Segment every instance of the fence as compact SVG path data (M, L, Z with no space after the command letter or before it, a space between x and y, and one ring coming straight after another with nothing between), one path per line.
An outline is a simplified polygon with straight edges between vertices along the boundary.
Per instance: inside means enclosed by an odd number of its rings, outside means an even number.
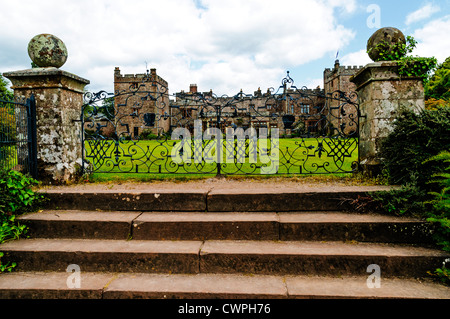
M33 94L29 99L17 99L12 100L0 99L0 167L4 169L11 169L30 174L33 178L37 178L37 154L36 131L36 106Z
M265 93L246 94L240 92L233 96L217 96L211 92L202 93L196 92L169 94L164 82L148 72L128 87L113 94L102 91L96 93L86 92L81 117L82 129L83 171L90 173L210 174L221 175L288 174L322 174L355 172L358 168L359 106L355 92L327 92L296 87L289 73L277 90L273 89ZM280 138L272 138L274 128ZM260 134L256 141L257 130ZM241 133L242 141L238 138Z

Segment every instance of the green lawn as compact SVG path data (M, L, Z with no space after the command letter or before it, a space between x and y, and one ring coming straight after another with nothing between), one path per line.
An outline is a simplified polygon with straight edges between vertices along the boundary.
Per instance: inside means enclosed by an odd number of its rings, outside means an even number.
M17 149L15 144L11 143L8 145L2 145L0 148L0 167L7 169L9 169L14 168L17 164L18 166Z
M182 153L186 158L182 161L173 157L172 151L175 146L174 154L180 154L180 141L170 140L166 141L158 140L126 141L116 142L112 140L102 141L85 141L85 159L92 163L91 168L98 178L107 173L117 175L118 173L145 174L149 177L168 177L183 174L193 177L216 176L218 169L216 162L217 154L211 143L204 145L203 150L204 158L210 158L213 162L206 162L205 159L200 163L196 163L194 159L194 147L191 147L191 157L186 156L186 151ZM326 138L291 139L283 138L279 140L279 166L276 172L278 175L347 173L352 171L352 164L358 161L358 139L348 139ZM270 158L265 164L261 162L261 151L267 154L268 148L270 153L270 140L260 140L258 145L257 162L250 164L248 144L229 148L236 150L239 155L245 154L242 164L237 162L235 152L231 163L226 163L226 153L227 144L224 140L223 151L223 161L220 165L221 173L225 175L262 175L261 168L271 165Z

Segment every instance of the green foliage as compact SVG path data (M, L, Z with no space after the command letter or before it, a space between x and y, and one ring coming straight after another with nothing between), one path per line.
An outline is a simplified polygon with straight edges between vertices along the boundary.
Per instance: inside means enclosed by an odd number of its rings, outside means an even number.
M409 77L418 77L422 78L425 82L428 78L432 70L436 67L437 63L437 59L433 57L429 58L421 57L415 57L409 56L401 58L398 62L399 68L399 72L400 76Z
M437 207L440 211L445 211L450 215L450 151L443 151L437 155L432 157L424 162L424 164L431 163L435 161L441 161L442 163L446 163L447 166L443 172L437 173L432 176L433 178L429 183L434 183L440 185L440 192L430 192L428 193L434 197L434 200L430 202Z
M145 130L140 134L139 138L143 140L155 140L161 137L153 133L151 129L147 129L149 130Z
M443 151L450 149L450 136L449 132L450 124L450 108L445 107L434 110L424 110L418 114L411 111L404 111L394 123L394 130L382 143L381 153L384 160L384 165L388 175L388 179L391 184L404 185L414 183L420 188L426 190L430 190L431 185L428 185L428 178L434 174L441 172L445 167L444 163L435 162L433 166L423 162L431 157L436 155Z
M384 41L380 43L374 48L369 50L368 53L372 50L380 50L378 61L398 61L400 76L409 77L420 77L425 81L427 80L431 71L437 66L437 59L433 57L432 58L407 56L416 48L417 42L412 36L406 36L406 43L400 42L391 45Z
M379 208L386 213L399 216L414 216L418 217L422 215L426 212L426 207L424 202L427 197L427 192L422 190L413 183L409 183L396 190L387 191L383 192L379 192L371 194L373 200L380 204Z
M367 53L371 54L371 51L375 50L379 52L379 59L375 62L384 61L397 61L401 59L414 50L416 46L417 42L412 36L406 36L406 43L400 42L400 41L396 43L392 44L388 43L387 41L383 41L373 48L369 49Z
M102 110L103 113L107 119L111 120L115 118L115 113L116 113L114 101L114 97L109 97L111 98L107 98L103 101Z
M15 143L17 136L17 132L15 116L14 112L15 110L14 106L10 103L0 103L0 139L2 143L0 146L0 167L5 167L15 161L12 159L17 155Z
M402 185L401 189L392 191L375 193L371 194L370 204L389 214L414 216L424 218L433 226L434 231L433 236L437 245L442 247L443 250L450 252L450 151L442 151L438 155L430 157L422 163L432 167L441 167L442 163L446 165L445 169L439 173L428 176L428 184L437 184L438 186L435 191L427 191L417 185L417 179L410 184ZM450 284L450 270L446 268L444 263L443 267L437 269L433 272L427 272L432 276L444 283Z
M0 169L0 243L9 240L17 239L27 231L25 226L19 224L16 220L16 215L17 215L36 210L44 201L43 196L34 192L31 188L32 186L37 184L37 181L27 176L15 171L11 170ZM15 267L15 263L3 263L0 261L0 272L6 271L10 271ZM0 253L0 258L4 255Z
M4 253L0 252L0 273L4 272L6 271L11 272L16 265L16 263L12 262L7 262L3 264L1 260L1 259L4 255Z
M450 251L450 151L444 151L436 155L425 161L425 163L430 164L434 162L443 162L446 166L444 171L433 175L429 183L433 183L439 185L439 190L429 192L430 200L426 201L426 204L430 204L432 208L432 217L428 218L428 221L437 225L438 230L435 236L439 245L442 245L444 250Z
M8 240L18 239L19 237L27 232L26 226L18 223L15 219L15 215L1 214L0 223L0 244ZM13 262L3 262L1 258L5 255L0 251L0 273L6 271L10 272L17 264Z
M105 98L96 104L90 104L84 105L83 110L83 111L85 118L89 118L94 117L101 116L109 120L113 120L115 117L116 113L114 101L114 97L108 97L110 98Z
M427 272L432 276L437 277L437 279L443 283L448 284L450 283L450 269L449 269L444 266L441 268L436 269L434 272Z
M434 73L426 84L425 87L425 95L426 99L432 99L439 100L450 101L450 56L442 63L437 66Z
M435 242L445 250L450 252L450 118L450 107L438 107L434 110L425 110L418 114L408 111L403 113L395 122L393 131L382 144L382 155L385 160L385 170L391 183L403 185L400 190L371 194L379 209L391 214L414 216L424 218L433 226ZM450 283L449 270L444 266L429 273L443 282Z
M26 226L25 225L21 225L16 222L16 217L15 215L11 215L9 216L5 216L3 219L2 223L0 225L0 243L2 243L8 240L13 240L17 239L23 234L27 232Z
M1 73L0 74L0 99L9 100L13 100L13 93L8 87L8 81L3 77Z
M30 187L37 184L37 181L26 175L24 175L17 171L0 169L0 214L15 215L27 212L33 209L34 205L42 201L42 195L34 193Z

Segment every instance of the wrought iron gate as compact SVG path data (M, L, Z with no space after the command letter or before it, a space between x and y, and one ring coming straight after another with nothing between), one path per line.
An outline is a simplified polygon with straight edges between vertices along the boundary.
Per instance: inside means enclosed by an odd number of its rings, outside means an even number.
M354 172L358 169L359 121L360 115L356 92L328 92L318 89L297 88L288 72L278 89L270 89L266 92L256 91L253 95L240 92L233 96L218 96L211 92L181 92L170 95L166 84L148 72L140 78L139 83L131 83L127 89L117 90L114 94L103 91L96 93L89 92L85 93L81 116L82 130L83 170L89 173L203 174L223 175L234 174L244 175L271 174L287 175L294 174L321 174Z
M19 99L9 100L0 98L0 167L7 169L12 169L20 171L24 173L29 173L33 178L37 179L38 175L37 168L37 149L36 126L36 106L34 95L27 99Z

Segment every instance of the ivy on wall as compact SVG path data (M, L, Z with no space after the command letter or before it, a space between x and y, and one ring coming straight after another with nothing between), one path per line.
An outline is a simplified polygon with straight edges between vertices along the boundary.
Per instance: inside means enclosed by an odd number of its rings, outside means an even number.
M400 76L409 77L421 77L425 83L427 80L431 72L437 65L437 59L434 57L421 57L408 55L416 48L417 42L412 36L406 36L406 43L400 42L390 45L385 40L373 48L369 49L368 54L372 50L378 50L380 51L378 60L375 62L384 61L397 61L398 63Z

